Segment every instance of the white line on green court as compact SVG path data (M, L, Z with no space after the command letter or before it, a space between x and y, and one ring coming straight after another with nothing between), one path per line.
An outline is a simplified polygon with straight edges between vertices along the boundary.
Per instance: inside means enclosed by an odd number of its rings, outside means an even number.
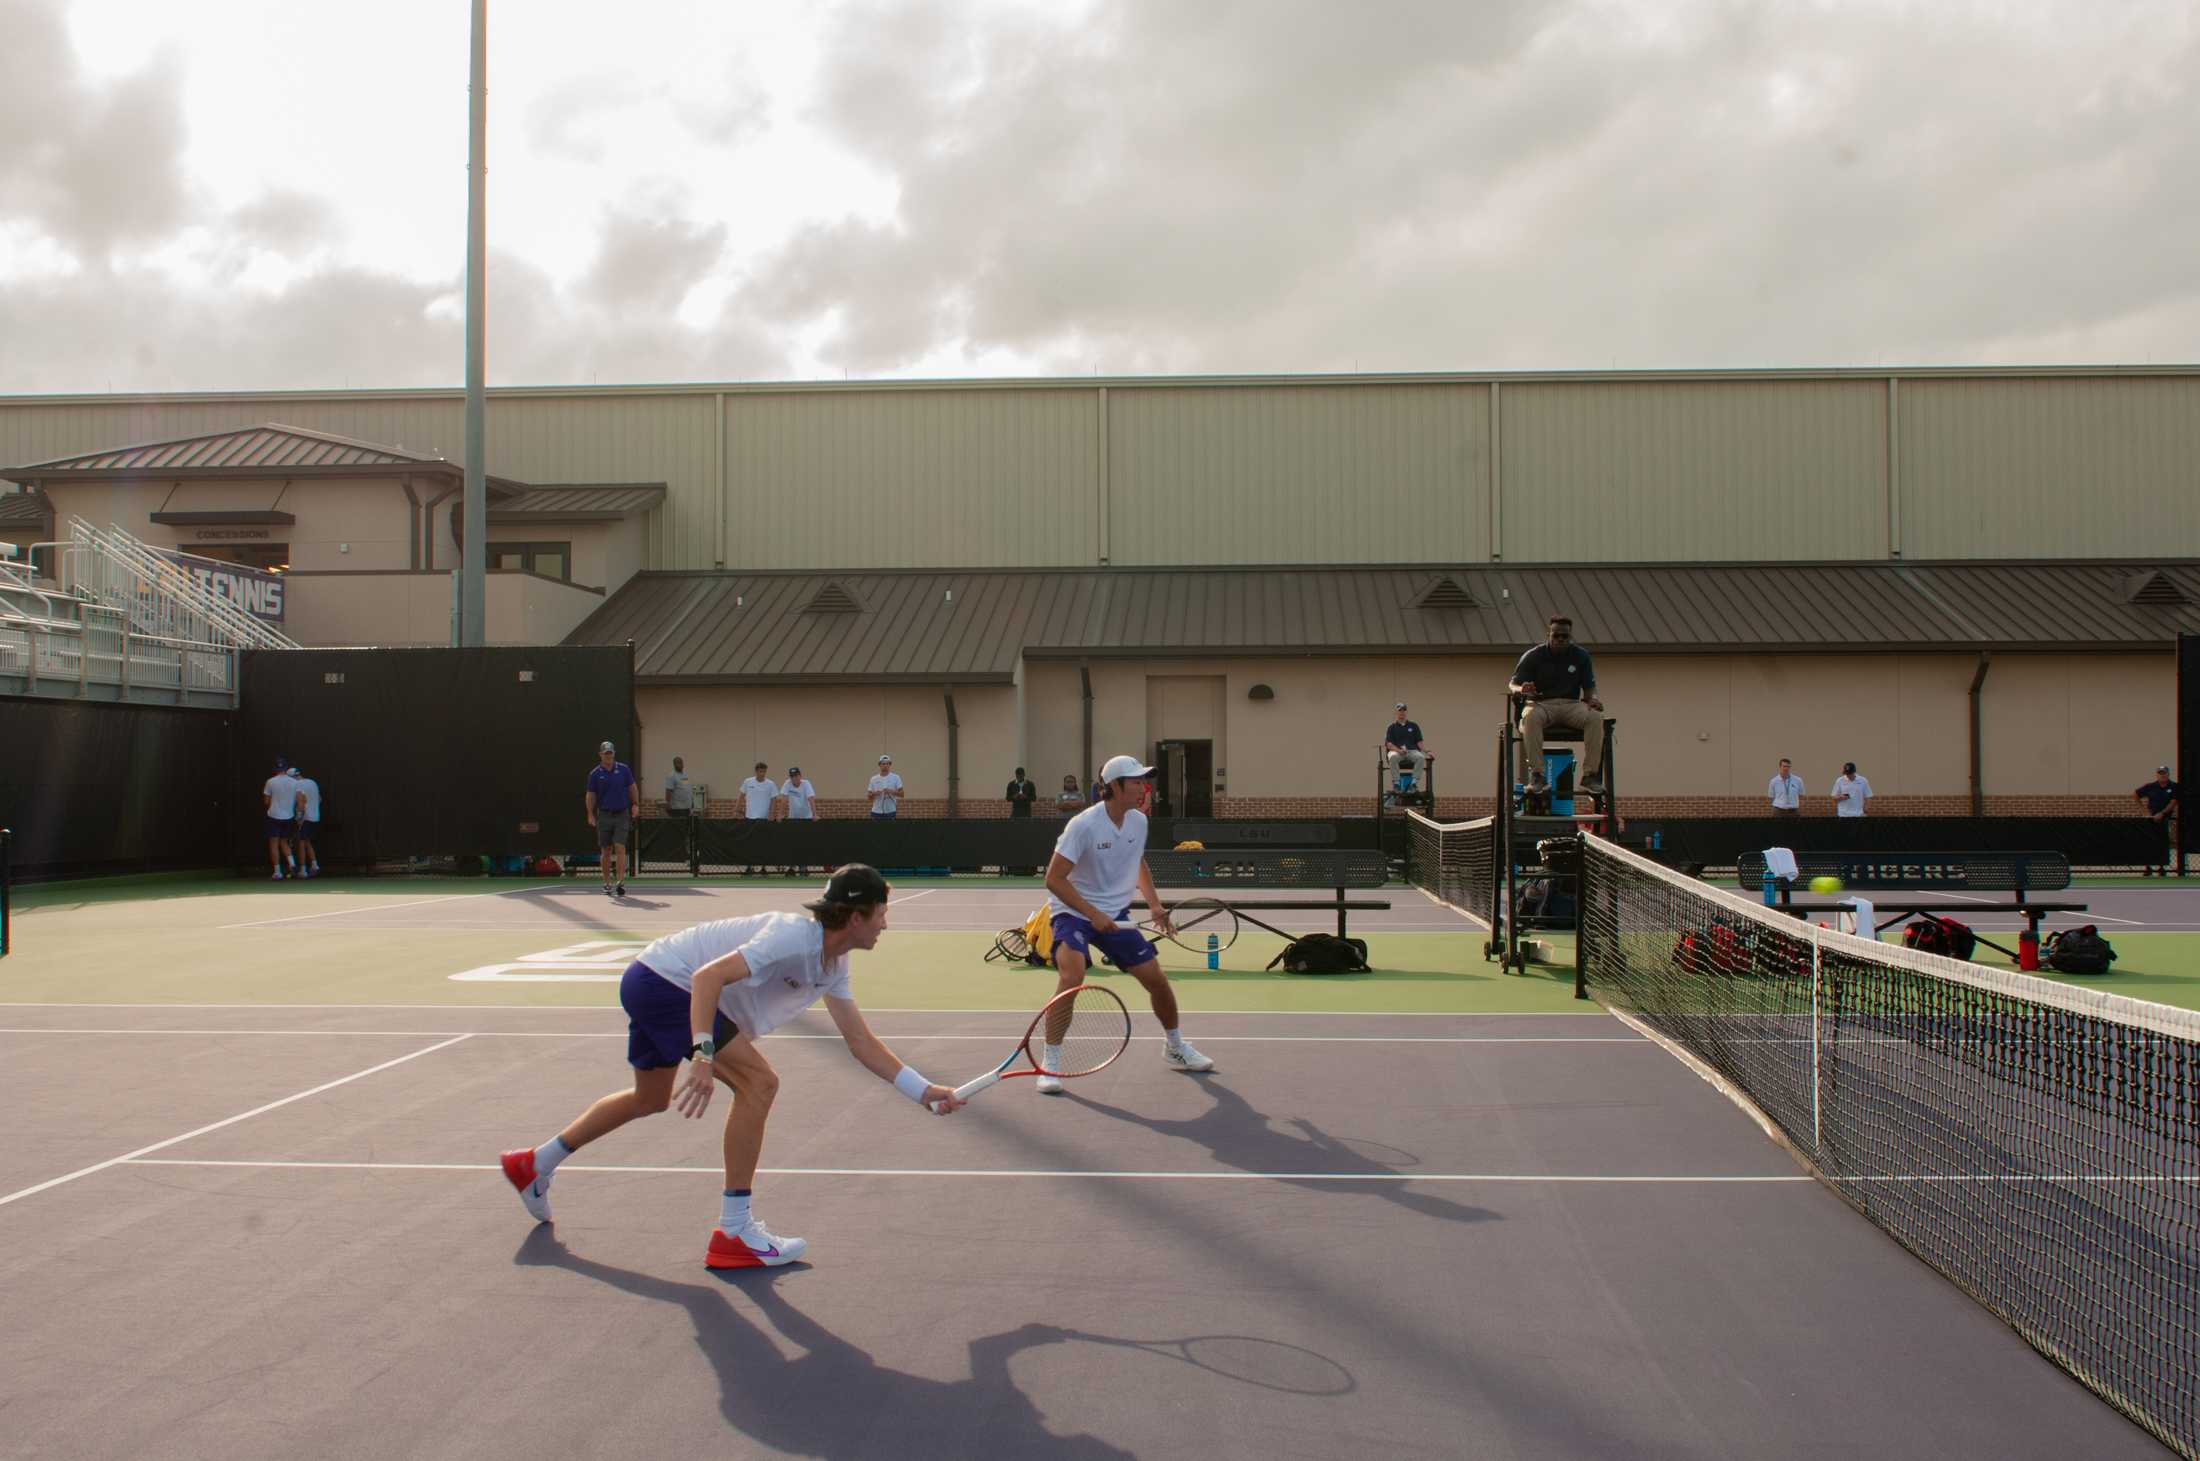
M394 1067L472 1038L465 1033L428 1047L283 1098L123 1155L0 1197L1 1206L118 1165L134 1162L150 1154Z
M327 910L322 912L217 926L220 931L261 927L328 917L378 913L397 909L489 897L503 897L529 889L505 889L487 892L453 895L388 904L378 904Z
M1701 1184L1734 1185L1812 1183L1815 1179L1805 1174L1749 1175L1633 1175L1490 1173L1331 1173L1134 1170L786 1168L759 1168L757 1175L773 1177L835 1177L1077 1179L1200 1181L1570 1184ZM127 1164L176 1167L427 1172L499 1173L494 1164L156 1159L125 1159ZM723 1181L722 1167L605 1165L585 1166L569 1164L559 1166L558 1173L587 1172L618 1175L707 1175Z

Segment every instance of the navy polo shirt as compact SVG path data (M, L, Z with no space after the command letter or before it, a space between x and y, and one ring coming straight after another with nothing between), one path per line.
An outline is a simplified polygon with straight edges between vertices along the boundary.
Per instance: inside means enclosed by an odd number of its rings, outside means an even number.
M1563 650L1553 652L1547 642L1532 647L1520 658L1513 676L1514 682L1533 685L1538 699L1575 699L1594 693L1595 677L1590 654L1577 643L1568 643Z
M2179 784L2173 781L2166 786L2151 780L2136 789L2136 795L2145 799L2147 813L2151 816L2157 814L2173 803L2181 803Z
M600 763L590 770L587 780L587 790L595 795L597 810L607 812L622 812L630 810L634 773L626 763L615 761L613 767L606 769Z
M1386 729L1385 740L1387 744L1406 750L1418 750L1422 742L1422 731L1416 722L1409 719L1401 723L1393 719Z

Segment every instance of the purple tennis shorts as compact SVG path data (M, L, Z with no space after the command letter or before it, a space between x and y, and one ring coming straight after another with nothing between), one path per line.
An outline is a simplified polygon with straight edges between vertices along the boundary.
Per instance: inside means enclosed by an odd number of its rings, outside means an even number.
M1127 971L1158 958L1158 950L1136 927L1119 922L1127 913L1115 915L1118 922L1113 932L1100 934L1082 917L1073 913L1056 913L1050 921L1055 950L1065 947L1076 950L1090 963L1093 949L1097 947L1108 963L1117 969Z

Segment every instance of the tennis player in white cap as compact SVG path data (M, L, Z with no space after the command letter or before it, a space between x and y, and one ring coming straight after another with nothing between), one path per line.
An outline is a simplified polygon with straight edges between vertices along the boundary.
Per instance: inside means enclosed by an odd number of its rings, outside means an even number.
M1173 989L1160 964L1156 948L1136 927L1125 922L1134 893L1143 897L1158 926L1168 928L1167 917L1144 859L1148 830L1146 810L1151 798L1153 769L1132 756L1118 755L1101 768L1102 799L1071 818L1060 833L1046 876L1059 991L1083 984L1095 948L1111 964L1143 984L1166 1036L1165 1059L1170 1068L1189 1073L1209 1072L1215 1065L1182 1037ZM1040 1094L1061 1094L1062 1080L1045 1072L1033 1081ZM1052 1071L1059 1054L1054 1047L1041 1046L1041 1071Z

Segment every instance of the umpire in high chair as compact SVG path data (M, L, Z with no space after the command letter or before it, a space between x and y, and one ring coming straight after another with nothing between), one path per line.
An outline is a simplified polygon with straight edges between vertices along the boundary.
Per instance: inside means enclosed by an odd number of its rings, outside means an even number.
M1598 698L1591 655L1572 638L1572 622L1568 616L1554 613L1547 620L1547 641L1530 648L1519 661L1508 688L1511 693L1527 697L1519 724L1529 791L1539 793L1549 790L1543 764L1543 742L1546 728L1554 725L1579 729L1584 743L1583 772L1578 789L1592 797L1603 793L1604 703Z

